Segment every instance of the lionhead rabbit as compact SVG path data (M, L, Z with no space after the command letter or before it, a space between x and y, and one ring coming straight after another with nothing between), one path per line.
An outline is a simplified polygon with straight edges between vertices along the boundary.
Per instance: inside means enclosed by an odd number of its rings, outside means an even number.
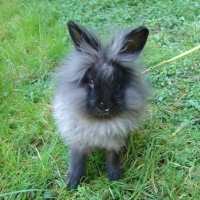
M69 56L58 74L58 81L53 104L54 110L54 114L62 139L69 145L71 152L71 156L69 168L66 180L69 188L76 188L82 178L85 174L86 162L91 151L96 148L100 148L105 150L108 176L110 180L116 180L122 178L121 159L121 150L126 144L129 133L135 130L142 115L145 107L148 91L147 87L142 81L137 69L139 68L136 61L146 42L149 32L147 28L143 26L135 29L124 30L113 35L107 44L102 44L98 38L82 26L76 24L72 21L68 21L68 26L69 32L75 47L75 51Z

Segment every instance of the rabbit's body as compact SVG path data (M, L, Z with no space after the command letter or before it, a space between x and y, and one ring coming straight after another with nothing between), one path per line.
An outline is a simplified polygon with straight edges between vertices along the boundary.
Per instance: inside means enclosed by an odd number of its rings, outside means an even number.
M120 162L120 152L123 146L125 146L127 138L130 132L135 130L144 112L148 91L146 86L142 81L138 73L136 60L146 41L148 33L148 29L141 27L137 29L124 31L119 33L112 37L112 42L103 46L97 38L83 27L75 25L71 20L68 24L70 34L74 43L76 50L63 65L58 76L58 82L54 100L54 115L62 138L71 147L71 161L67 179L69 187L76 187L81 178L84 174L86 160L90 151L95 148L101 148L107 150L107 165L109 178L113 180L120 178L122 174Z

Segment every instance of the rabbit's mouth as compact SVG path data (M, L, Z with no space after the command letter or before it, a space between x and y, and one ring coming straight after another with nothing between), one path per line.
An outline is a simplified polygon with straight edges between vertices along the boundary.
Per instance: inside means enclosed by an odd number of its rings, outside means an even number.
M109 109L104 110L106 111L99 113L99 114L92 117L96 117L95 118L100 120L107 119L111 119L116 117L117 116L116 112L115 114L111 112L109 112Z
M114 118L112 117L114 116L107 114L102 114L98 116L96 116L96 119L102 120L106 119L106 120Z

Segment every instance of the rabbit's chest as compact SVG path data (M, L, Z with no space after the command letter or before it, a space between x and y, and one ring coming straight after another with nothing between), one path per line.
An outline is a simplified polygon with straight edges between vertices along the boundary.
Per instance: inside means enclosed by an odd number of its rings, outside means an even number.
M89 121L83 120L85 121L74 122L74 128L71 132L67 139L70 143L77 144L77 145L82 148L87 147L97 148L96 147L102 148L119 150L120 148L126 144L126 139L128 135L129 131L129 127L124 123L118 120L112 121L106 121L102 122L94 121Z

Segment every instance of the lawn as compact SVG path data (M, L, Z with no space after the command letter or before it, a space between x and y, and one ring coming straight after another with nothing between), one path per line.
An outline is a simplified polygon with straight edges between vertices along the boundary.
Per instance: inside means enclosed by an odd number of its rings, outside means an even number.
M128 1L118 0L113 1L103 0L99 1L95 0L88 1L80 0L0 0L0 7L0 143L0 199L85 199L97 200L102 199L123 199L190 200L200 200L200 194L200 55L200 3L196 0L153 1L141 0ZM105 37L108 29L124 28L141 25L149 27L150 34L143 52L143 63L147 71L147 79L152 88L146 115L140 125L139 129L131 135L128 148L124 153L123 161L124 179L112 182L107 179L104 156L101 151L94 152L88 162L86 178L75 191L66 190L64 179L68 165L69 157L69 151L59 137L52 115L51 103L53 94L55 78L54 73L65 54L69 52L72 47L66 24L70 19L102 33L102 38Z

